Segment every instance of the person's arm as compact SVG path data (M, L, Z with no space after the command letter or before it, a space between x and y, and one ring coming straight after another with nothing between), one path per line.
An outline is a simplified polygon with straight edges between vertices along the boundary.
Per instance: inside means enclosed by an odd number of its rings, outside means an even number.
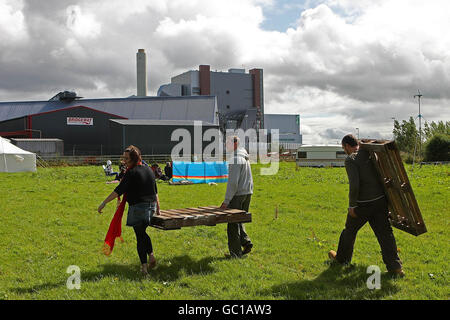
M359 193L359 173L357 165L352 161L349 158L345 163L345 167L347 172L349 183L349 214L354 217L354 208L357 207L357 201Z
M240 171L240 165L238 164L230 164L229 167L228 178L227 187L226 191L225 198L221 206L221 208L227 208L228 205L236 193L238 188L239 175Z
M114 190L99 206L97 210L100 213L102 213L102 211L106 204L111 201L119 197L119 196Z
M104 208L106 204L116 198L118 198L124 193L128 190L130 182L130 177L128 173L128 171L124 176L120 182L120 183L114 190L99 206L97 211L102 214L102 209Z
M156 215L160 215L160 206L159 197L157 193L156 195L156 200L157 204Z

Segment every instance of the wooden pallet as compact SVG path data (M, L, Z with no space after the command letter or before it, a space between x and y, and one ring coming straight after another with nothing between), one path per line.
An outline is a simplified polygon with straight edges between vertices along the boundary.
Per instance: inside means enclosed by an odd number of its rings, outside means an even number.
M363 139L360 143L360 148L368 151L379 174L381 182L382 182L388 199L389 217L392 226L416 236L427 232L420 210L406 172L395 141L383 140Z
M243 210L233 209L221 209L215 206L210 206L208 207L202 207L178 209L162 210L160 211L160 215L154 215L151 220L151 226L159 229L168 230L179 229L183 227L204 225L207 226L214 226L219 223L251 222L251 214Z

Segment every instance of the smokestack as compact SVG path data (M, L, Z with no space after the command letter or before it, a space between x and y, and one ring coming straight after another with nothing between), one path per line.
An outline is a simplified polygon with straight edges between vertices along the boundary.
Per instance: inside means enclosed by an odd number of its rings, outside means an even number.
M137 69L137 96L147 96L147 69L146 54L144 49L138 49L138 51L136 55Z

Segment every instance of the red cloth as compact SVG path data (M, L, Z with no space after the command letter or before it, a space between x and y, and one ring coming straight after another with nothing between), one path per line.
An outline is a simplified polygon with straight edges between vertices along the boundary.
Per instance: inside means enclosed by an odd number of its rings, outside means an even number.
M108 231L105 238L103 248L103 253L106 255L110 255L114 247L115 241L118 237L120 242L123 242L123 238L121 234L122 219L125 207L127 197L125 192L122 199L120 204L117 208L109 227ZM142 165L142 162L140 162L136 165ZM132 168L127 168L126 172L127 171Z
M106 255L110 255L114 247L115 242L116 238L119 238L119 241L123 242L123 239L121 235L121 229L123 213L125 208L126 200L126 194L124 194L121 202L119 206L118 206L111 222L107 233L104 241L103 252Z

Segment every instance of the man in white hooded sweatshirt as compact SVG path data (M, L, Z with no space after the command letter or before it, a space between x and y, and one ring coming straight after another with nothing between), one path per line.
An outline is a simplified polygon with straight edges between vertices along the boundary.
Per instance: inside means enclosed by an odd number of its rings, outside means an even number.
M244 210L248 212L252 194L253 194L253 182L250 163L248 154L246 150L239 146L239 138L235 136L227 138L226 147L227 152L232 152L232 157L229 158L228 176L227 191L226 189L225 199L220 208L228 208ZM251 251L253 245L242 223L228 223L227 227L228 245L231 257L236 258L240 258Z

